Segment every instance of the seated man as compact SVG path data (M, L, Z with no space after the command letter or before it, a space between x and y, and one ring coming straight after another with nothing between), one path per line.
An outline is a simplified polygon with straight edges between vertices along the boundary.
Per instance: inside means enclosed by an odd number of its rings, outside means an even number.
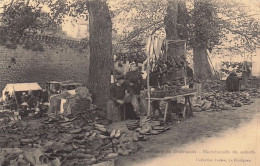
M131 101L132 96L129 89L128 90L124 82L125 81L123 75L116 75L115 78L115 82L112 86L110 92L110 99L109 103L110 105L113 104L113 106L118 108L122 116L123 112L124 108L125 109L126 117L126 119L130 118L131 119L135 119L136 117L135 113L134 113ZM122 119L121 117L115 118L117 117L107 117L110 119Z

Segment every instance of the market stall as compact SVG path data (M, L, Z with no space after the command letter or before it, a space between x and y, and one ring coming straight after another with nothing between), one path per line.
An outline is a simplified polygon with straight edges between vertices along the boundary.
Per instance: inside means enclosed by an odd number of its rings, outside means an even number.
M150 116L151 112L151 102L157 100L167 102L166 107L164 113L164 121L166 121L167 112L169 112L168 107L169 103L173 100L175 100L179 97L185 98L183 113L183 117L185 117L187 105L190 109L189 115L192 115L192 111L191 96L194 96L196 91L195 89L190 89L188 85L189 85L191 80L187 79L186 66L187 68L186 55L186 45L185 41L181 40L164 40L160 39L156 36L150 36L147 43L147 79L147 89L142 92L142 101L147 107L147 115ZM150 86L151 81L155 79L150 78L151 74L156 72L159 79L157 84Z
M15 95L16 96L18 101L17 101L19 105L20 103L20 99L19 97L23 94L21 93L31 91L35 93L35 95L40 96L40 94L42 91L42 89L38 83L15 83L13 84L7 84L3 91L2 92L2 97L5 102L6 98L6 95L4 94L8 93L11 96Z

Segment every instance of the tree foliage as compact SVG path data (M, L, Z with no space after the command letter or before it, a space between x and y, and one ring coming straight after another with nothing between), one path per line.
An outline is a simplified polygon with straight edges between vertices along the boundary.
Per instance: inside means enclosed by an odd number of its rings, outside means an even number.
M185 2L195 5L197 4L189 1L179 1L178 6L177 30L180 35L177 36L182 39L188 39L188 46L192 46L195 44L206 44L209 50L217 46L217 48L225 48L229 47L229 50L235 50L245 46L246 50L254 50L259 43L259 19L254 18L251 10L242 3L234 0L211 0L209 1L202 1L197 8L190 7L186 8ZM28 0L12 0L12 2L4 6L5 14L2 15L1 20L4 24L0 27L11 30L7 33L13 33L13 35L4 35L7 36L20 36L24 31L29 29L34 32L43 30L51 21L58 23L64 21L65 16L78 17L83 17L88 20L88 12L87 7L88 1L82 0L59 0L55 1L49 0L33 0L33 3ZM165 32L163 19L166 13L168 1L166 0L161 1L155 0L146 1L142 0L116 1L110 0L110 12L113 22L113 42L115 47L116 44L127 45L136 45L136 41L140 41L148 36L147 35L155 32L165 37ZM51 12L46 14L41 10L42 4L50 6ZM1 43L17 43L17 37L10 37L13 39L4 39ZM231 46L224 46L227 42L229 42ZM194 29L195 24L199 27ZM200 36L195 39L195 35ZM202 17L204 12L205 19Z
M120 48L131 48L139 43L143 43L147 38L149 34L155 33L159 35L165 36L164 29L164 25L163 18L165 14L167 5L167 1L165 0L157 1L159 0L151 0L147 1L141 0L130 0L128 1L119 1L118 3L114 4L111 3L111 12L114 17L112 18L113 22L114 36L113 35L114 42L114 46L120 50Z
M254 17L255 14L251 13L257 9L244 9L249 5L248 1L246 5L238 1L232 0L206 0L196 2L192 1L179 1L178 7L177 30L179 39L187 39L188 48L191 48L198 44L207 46L208 50L212 51L214 49L220 49L224 48L230 51L240 50L244 48L252 50L258 45L259 39L258 34L259 36L259 17ZM118 37L114 39L124 44L141 39L157 30L159 31L155 33L161 33L161 36L165 36L165 26L163 22L163 19L166 13L168 1L146 1L140 0L140 1L133 0L129 1L120 1L116 4L117 8L114 10L111 9L115 16L112 22L120 27L126 27L125 34L117 32ZM153 17L155 11L157 17ZM195 9L193 6L197 5Z
M254 52L256 48L260 46L260 19L259 15L260 9L257 5L260 6L260 3L256 1L245 2L241 1L241 2L230 0L224 1L220 0L215 2L219 15L222 19L220 20L219 24L221 28L223 36L221 39L222 43L217 47L221 54L221 50L227 50L236 54L242 54L244 51L249 52Z
M205 46L209 51L216 50L228 50L239 54L244 48L249 52L254 51L259 44L259 32L260 26L258 14L259 12L254 5L243 4L243 1L229 0L176 0L178 4L177 31L179 38L187 40L187 48L193 48L196 46ZM3 33L1 43L7 45L14 46L20 42L21 35L26 32L31 32L38 33L41 31L46 31L45 27L54 22L58 24L62 23L67 16L76 18L83 17L87 20L89 19L88 7L91 0L36 0L31 1L27 0L12 0L12 2L4 6L4 13L1 18L2 25L1 29ZM160 1L156 0L130 0L126 1L120 0L116 1L112 0L108 0L109 6L109 13L113 22L113 49L132 48L144 43L146 38L150 34L156 34L165 38L165 28L164 17L166 14L169 1L165 0ZM43 12L41 6L46 5L50 8L50 12ZM259 2L253 2L259 5ZM15 43L14 45L9 43Z
M213 3L209 1L199 0L195 0L194 7L194 9L192 19L193 26L192 33L192 39L191 43L193 47L197 47L204 46L211 52L214 46L219 44L220 39L221 35L221 29L219 25L219 21L220 21L219 17L217 15L217 11L216 7Z
M59 29L57 25L52 20L48 13L42 11L42 8L39 3L29 4L30 1L20 0L12 0L11 2L3 5L3 12L1 15L0 20L1 24L0 28L1 38L0 43L10 48L15 49L18 44L24 45L25 48L32 49L42 48L38 42L34 43L34 47L28 46L32 44L31 42L22 37L26 34L39 34L45 31L51 31L55 32Z
M188 41L189 39L189 24L191 21L190 13L189 12L187 8L186 3L185 1L179 1L178 5L178 9L177 24L177 34L179 39Z

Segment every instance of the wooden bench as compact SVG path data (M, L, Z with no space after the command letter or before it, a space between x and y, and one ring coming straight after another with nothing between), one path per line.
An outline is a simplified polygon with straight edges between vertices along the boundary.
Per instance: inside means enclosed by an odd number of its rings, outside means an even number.
M187 106L191 109L188 110L190 110L189 114L192 115L193 115L192 105L190 97L195 95L197 93L195 92L191 93L183 94L172 96L160 98L150 98L151 101L157 100L166 102L166 105L164 113L164 122L166 122L166 118L169 107L169 105L170 101L175 100L179 97L184 97L185 99L183 113L183 118L187 117L186 116ZM145 98L145 99L147 103L148 98ZM148 102L146 105L148 106Z

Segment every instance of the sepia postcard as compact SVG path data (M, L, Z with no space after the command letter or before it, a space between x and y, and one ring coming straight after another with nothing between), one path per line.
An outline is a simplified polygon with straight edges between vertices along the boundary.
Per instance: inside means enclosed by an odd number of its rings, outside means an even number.
M260 0L0 0L0 162L0 166L77 166L82 165L105 166L260 166Z

